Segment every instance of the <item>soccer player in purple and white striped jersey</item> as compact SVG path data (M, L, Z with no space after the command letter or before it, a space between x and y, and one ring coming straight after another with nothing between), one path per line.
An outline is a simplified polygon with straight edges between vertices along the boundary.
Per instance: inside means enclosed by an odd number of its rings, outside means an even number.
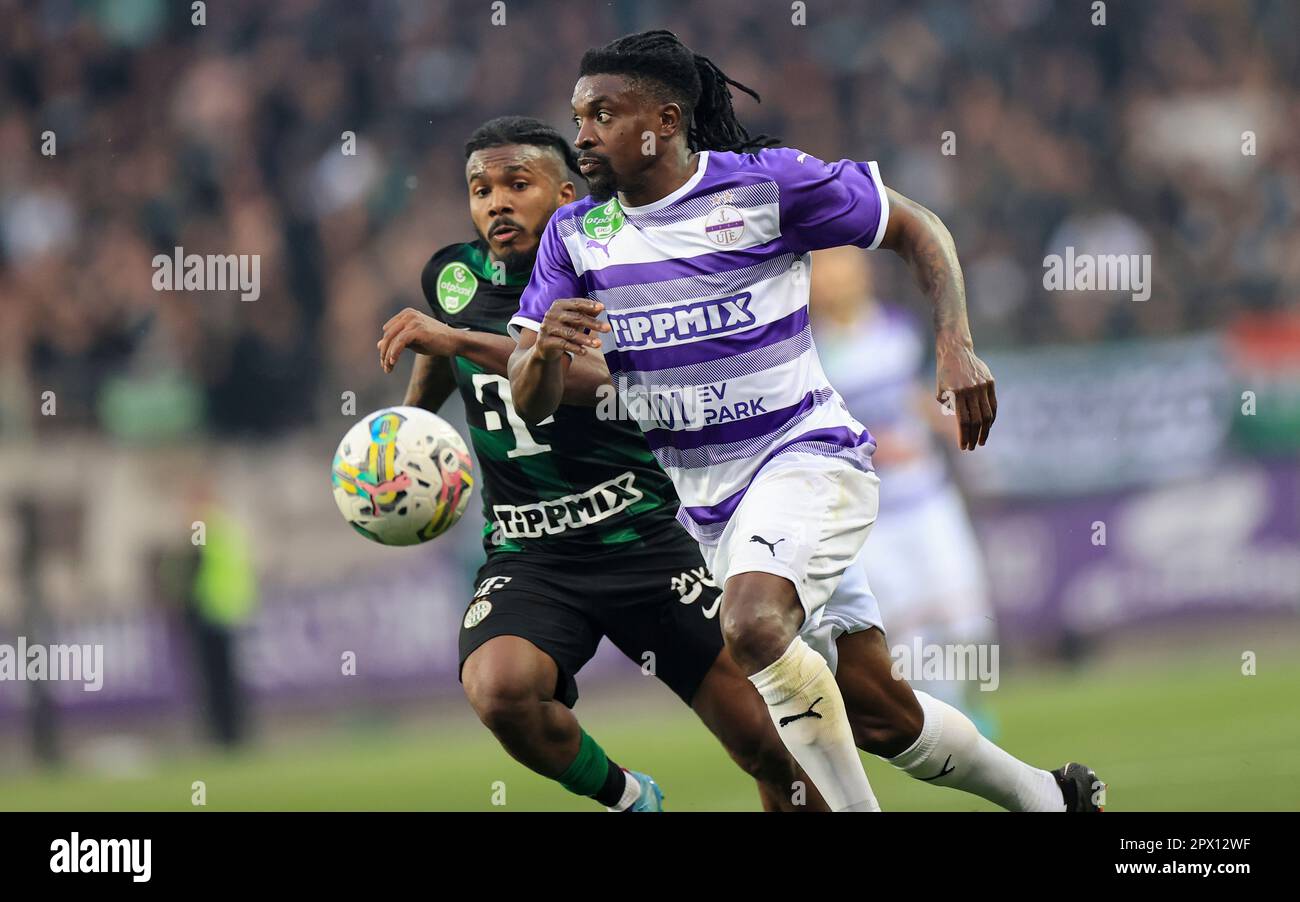
M751 92L664 30L619 39L584 55L572 99L579 166L593 194L557 210L544 232L533 274L509 327L519 343L509 365L516 410L530 423L552 414L563 393L571 356L601 349L623 406L638 422L681 499L679 519L697 540L715 577L724 581L722 621L725 643L762 696L783 740L834 810L879 810L854 744L926 782L963 789L1015 810L1097 810L1101 784L1087 767L1071 764L1052 773L1021 762L988 741L960 711L894 678L877 605L855 562L877 515L879 482L870 463L875 442L826 379L811 338L808 315L811 252L844 245L894 250L909 266L935 310L938 395L954 406L965 451L985 443L997 409L992 376L974 352L966 317L963 281L951 235L934 214L885 187L875 163L828 162L747 132L735 119L729 87Z

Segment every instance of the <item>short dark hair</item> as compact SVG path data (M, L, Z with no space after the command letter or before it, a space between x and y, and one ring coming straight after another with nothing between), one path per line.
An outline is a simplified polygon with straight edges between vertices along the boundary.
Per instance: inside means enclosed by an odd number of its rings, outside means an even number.
M691 150L749 151L779 144L779 139L763 135L752 137L736 119L730 87L735 87L761 102L759 95L750 88L731 79L710 60L686 47L670 30L654 30L622 37L602 47L589 49L580 60L580 76L603 74L625 75L651 89L657 96L680 105L689 126L686 142Z
M568 170L577 175L578 171L575 148L559 131L537 119L521 116L503 116L489 120L478 127L465 144L465 156L467 160L476 151L488 148L515 144L535 146L552 149L558 154Z

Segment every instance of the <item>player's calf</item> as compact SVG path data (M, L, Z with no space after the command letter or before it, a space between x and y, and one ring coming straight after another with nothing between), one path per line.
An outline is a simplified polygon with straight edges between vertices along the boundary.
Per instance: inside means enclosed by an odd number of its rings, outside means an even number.
M1065 811L1067 805L1052 773L1020 761L981 735L967 716L952 706L921 691L913 691L905 681L896 679L890 671L888 653L882 637L869 631L840 638L838 645L840 678L844 686L846 702L852 714L871 713L881 698L894 698L900 694L913 695L922 715L919 729L914 719L904 723L905 713L897 713L899 737L914 736L906 747L881 757L920 781L967 791L1008 809L1018 811Z
M835 677L845 697L849 717L857 747L870 753L888 758L899 754L909 748L921 734L925 713L907 682L894 679L891 669L892 665L884 636L879 629L873 628L841 637L837 643L841 660Z
M488 641L467 658L462 671L462 682L467 698L476 714L512 757L544 776L554 777L564 770L577 752L581 731L572 713L551 697L556 683L556 669L553 661L528 641L512 636L501 636Z
M598 743L582 729L572 711L553 697L559 671L553 659L528 641L513 635L494 637L474 651L466 660L462 672L462 683L472 708L510 756L536 773L556 781L575 794L591 797L612 810L662 811L662 794L649 777L628 772L609 759Z
M806 778L787 748L772 730L772 723L764 710L763 717L765 729L759 732L730 736L724 744L729 755L739 767L756 781L765 810L778 811L828 810L818 795L810 801L808 792L798 793L800 783L806 785ZM761 699L755 701L762 707Z
M879 809L854 744L842 697L826 660L797 635L804 616L792 583L771 573L747 572L727 579L723 595L722 628L727 646L764 701L781 740L810 777L833 811L871 811Z
M724 649L702 680L691 702L692 708L718 739L738 766L755 779L765 811L827 811L828 806L812 782L800 768L779 737L766 705L728 652Z

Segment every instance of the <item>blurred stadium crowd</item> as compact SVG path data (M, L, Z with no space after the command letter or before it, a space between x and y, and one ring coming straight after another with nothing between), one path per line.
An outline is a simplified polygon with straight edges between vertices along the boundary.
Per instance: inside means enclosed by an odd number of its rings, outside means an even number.
M192 4L159 0L54 0L39 5L0 0L0 432L30 433L35 427L34 395L56 390L60 415L40 430L87 429L150 436L277 434L312 423L348 389L357 393L359 412L397 400L403 387L380 372L374 345L385 318L405 305L421 306L419 271L433 249L468 235L461 143L482 119L509 112L536 115L566 129L569 97L582 50L628 31L667 26L764 99L736 101L742 122L825 158L879 159L885 182L935 209L952 228L966 269L975 334L984 347L1172 335L1226 324L1245 311L1296 306L1300 293L1300 15L1294 2L1171 0L1108 4L1106 25L1094 25L1091 3L1041 0L807 3L807 26L792 25L790 3L711 0L705 17L689 2L547 4L507 0L504 25L494 25L490 3L418 0L344 2L226 0L206 4L206 25L191 25ZM1084 252L1153 254L1153 300L1042 291L1043 257L1069 244ZM179 246L194 254L261 254L262 297L242 304L236 295L153 291L151 257ZM877 284L899 300L915 297L901 269L884 268ZM356 133L357 154L342 153L344 132ZM55 154L41 153L51 131Z

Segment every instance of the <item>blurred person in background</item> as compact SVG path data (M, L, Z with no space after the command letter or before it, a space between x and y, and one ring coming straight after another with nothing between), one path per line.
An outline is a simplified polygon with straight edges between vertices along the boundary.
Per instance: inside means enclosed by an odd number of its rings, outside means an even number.
M872 460L881 479L880 515L858 561L880 605L891 646L988 644L996 640L995 618L974 529L941 447L956 442L956 419L933 400L926 336L909 311L877 300L867 256L857 248L843 247L815 252L811 272L810 300L815 339L827 377L857 419L870 422L878 444ZM914 670L908 682L965 711L986 736L995 732L991 715L984 706L973 680L925 680Z
M239 656L239 630L252 620L257 608L258 588L248 535L244 527L224 509L206 482L198 485L193 504L195 529L187 564L179 564L180 585L184 587L185 622L192 641L195 674L202 697L199 710L203 711L210 740L229 749L247 739L248 725L246 689L241 683Z

